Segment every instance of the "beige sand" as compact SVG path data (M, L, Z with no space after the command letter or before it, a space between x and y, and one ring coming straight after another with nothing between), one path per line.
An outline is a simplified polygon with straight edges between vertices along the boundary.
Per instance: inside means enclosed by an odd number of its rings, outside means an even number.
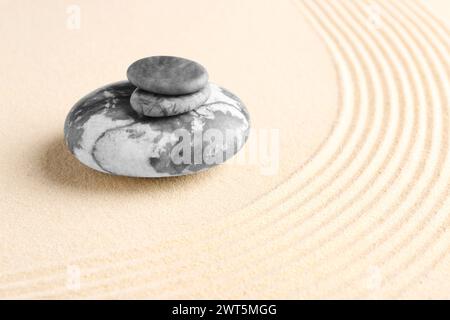
M0 6L1 61L0 192L0 298L450 298L450 186L449 109L450 77L450 30L440 21L450 17L448 1L276 1L126 1L74 1L33 1L1 1ZM111 177L83 167L66 150L61 139L64 117L77 99L97 87L124 78L128 64L141 57L160 54L179 55L199 61L208 68L211 79L237 93L246 103L252 115L254 141L264 129L279 129L279 167L276 175L263 175L259 164L227 165L190 177L152 180ZM75 17L79 7L81 16L79 30Z

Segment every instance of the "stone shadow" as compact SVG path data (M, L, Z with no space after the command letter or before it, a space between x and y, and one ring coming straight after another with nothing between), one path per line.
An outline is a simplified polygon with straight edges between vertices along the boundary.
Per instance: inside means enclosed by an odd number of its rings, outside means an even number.
M45 180L61 187L85 190L94 192L113 193L140 191L158 192L171 190L174 184L182 184L188 186L192 183L197 183L206 178L217 168L212 168L206 171L197 173L193 175L189 175L174 177L150 178L138 178L110 175L93 170L82 164L70 153L66 146L62 135L59 135L43 144L42 149L40 149L38 169Z

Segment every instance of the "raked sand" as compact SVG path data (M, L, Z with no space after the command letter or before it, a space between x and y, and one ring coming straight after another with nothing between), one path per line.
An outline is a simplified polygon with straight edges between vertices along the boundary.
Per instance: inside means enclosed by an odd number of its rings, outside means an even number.
M450 29L443 21L450 18L450 6L446 0L352 1L258 1L98 1L12 1L1 0L0 7L2 113L0 119L0 298L445 298L450 298ZM245 102L251 114L252 134L241 160L197 175L155 180L114 177L95 172L81 165L64 147L62 130L65 116L75 102L89 92L108 83L123 79L128 65L140 57L164 54L181 56L201 62L209 71L210 79L236 93Z

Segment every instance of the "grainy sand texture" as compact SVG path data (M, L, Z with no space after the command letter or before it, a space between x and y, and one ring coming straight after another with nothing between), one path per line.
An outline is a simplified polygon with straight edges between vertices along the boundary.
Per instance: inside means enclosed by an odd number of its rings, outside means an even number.
M0 117L0 298L172 298L310 298L450 298L450 150L449 145L450 71L450 28L443 22L450 18L450 4L444 0L364 0L206 1L118 1L14 1L0 0L0 82L2 102ZM210 80L232 90L245 102L251 115L252 128L243 163L226 164L197 175L163 179L137 179L107 176L84 167L67 150L63 142L63 125L66 114L77 100L94 89L124 78L129 63L150 55L176 55L198 61L208 69Z

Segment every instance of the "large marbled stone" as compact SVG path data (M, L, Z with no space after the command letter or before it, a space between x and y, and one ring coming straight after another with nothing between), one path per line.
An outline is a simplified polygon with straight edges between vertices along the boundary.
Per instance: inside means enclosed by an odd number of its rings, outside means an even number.
M100 88L80 100L72 109L66 119L64 131L67 146L77 159L89 167L105 173L138 177L156 177L185 175L203 170L225 161L238 152L247 139L250 128L249 115L241 100L228 91L214 84L210 84L211 93L207 101L195 110L175 116L160 118L151 118L140 115L134 111L130 104L130 97L136 87L127 81L122 81ZM230 135L232 139L216 139L221 135ZM189 160L180 162L174 155ZM185 141L190 141L186 148ZM180 132L188 135L179 135Z
M200 106L207 101L210 94L210 89L209 85L207 85L198 91L190 94L184 95L171 96L155 94L150 92L139 89L136 89L132 94L130 100L131 105L135 111L141 114L152 117L163 117L176 115L190 111Z
M196 62L184 58L169 56L153 56L138 60L131 64L127 71L127 76L130 82L140 89L159 94L170 95L180 95L189 94L197 91L204 87L208 81L208 74L205 68Z

